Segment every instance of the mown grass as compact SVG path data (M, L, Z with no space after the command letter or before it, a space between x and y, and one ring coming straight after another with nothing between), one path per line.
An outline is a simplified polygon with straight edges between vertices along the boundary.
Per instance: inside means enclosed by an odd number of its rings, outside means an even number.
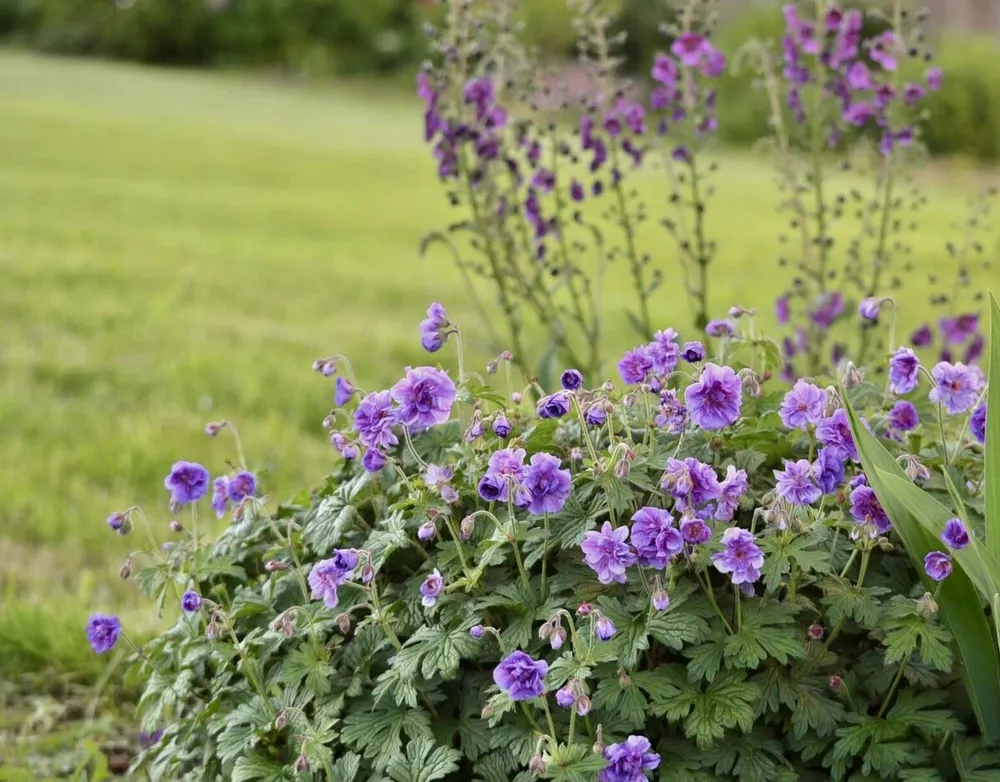
M279 498L319 479L334 461L319 424L329 405L331 384L308 370L314 357L340 351L353 359L361 384L372 388L393 381L404 364L421 360L416 327L429 301L440 300L465 325L474 349L479 329L459 278L443 253L417 258L420 235L452 219L420 138L418 105L374 86L304 87L249 79L55 59L0 52L0 484L0 585L0 677L50 668L83 682L99 678L105 662L90 655L81 627L89 610L119 611L140 636L156 619L116 575L128 551L144 542L142 535L119 539L104 524L109 512L138 502L149 511L157 537L168 538L163 476L176 458L197 459L217 470L234 454L230 440L202 435L206 420L225 418L238 422L252 464L267 471L265 488ZM712 300L720 314L733 302L766 308L788 279L775 265L783 222L774 212L777 194L769 167L756 156L726 154L710 225L722 248L712 282ZM904 324L926 317L927 271L948 275L943 245L973 192L975 176L936 176L918 230ZM653 225L640 239L669 273L655 304L658 324L687 326L691 319L673 275L673 249ZM608 345L617 351L632 342L622 311L630 299L628 280L619 270L610 281ZM664 194L653 174L638 179L654 213ZM1000 279L994 273L978 280L985 286Z

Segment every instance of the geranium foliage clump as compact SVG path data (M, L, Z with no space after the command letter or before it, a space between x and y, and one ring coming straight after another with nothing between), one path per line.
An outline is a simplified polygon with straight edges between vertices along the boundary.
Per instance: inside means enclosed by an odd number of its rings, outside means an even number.
M569 368L562 389L545 396L534 386L497 392L472 373L454 379L438 366L410 367L390 390L357 391L325 421L342 461L319 487L269 511L238 443L239 469L212 482L202 466L178 461L166 480L172 509L191 508L191 529L173 521L174 542L136 576L146 594L182 610L172 629L135 651L135 670L147 681L140 705L143 731L158 738L136 761L153 779L507 780L845 779L857 774L910 779L949 779L958 758L981 757L977 713L963 694L963 672L939 593L953 576L951 555L969 545L969 531L956 517L921 564L908 553L865 475L845 403L866 413L865 434L883 441L909 476L934 491L929 465L964 472L972 497L983 466L978 448L950 452L950 440L977 441L960 375L981 396L985 379L975 367L919 368L905 399L850 372L838 386L801 379L792 389L768 386L750 366L760 348L738 328L685 357L674 337L661 337L624 357L620 379L598 383ZM127 635L115 619L98 615L88 630L96 652L106 652ZM209 544L197 536L197 512L210 501L231 523ZM148 519L137 507L113 516L112 527L122 534ZM893 409L911 403L917 423L907 432L894 425ZM326 375L350 371L345 359L334 357L315 364ZM236 428L212 423L209 434Z

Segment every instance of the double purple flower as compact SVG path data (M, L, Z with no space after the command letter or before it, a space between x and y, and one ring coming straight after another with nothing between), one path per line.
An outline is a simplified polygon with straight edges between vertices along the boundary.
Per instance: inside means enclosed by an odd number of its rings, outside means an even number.
M709 363L704 366L698 381L689 385L685 392L685 402L691 420L699 427L709 430L721 429L734 423L739 419L742 405L742 383L739 377L731 367Z
M626 583L626 568L637 563L637 557L627 542L630 532L628 527L613 528L610 522L605 521L600 531L590 531L585 534L581 546L584 556L584 562L597 573L598 580L603 584L618 583Z
M755 542L753 534L746 530L731 526L723 533L722 540L723 550L712 554L712 561L718 571L725 574L730 574L732 583L736 585L754 583L761 578L760 568L764 565L764 555Z
M457 393L454 383L446 373L433 367L407 368L404 378L397 382L391 390L391 397L399 404L399 421L411 431L421 431L446 422L450 417Z
M543 694L545 688L544 679L548 672L548 664L543 660L535 660L523 651L518 650L513 652L496 666L493 673L494 682L515 701L525 701L533 699Z
M631 539L638 558L638 564L660 570L664 570L671 558L681 552L684 542L680 532L674 525L674 518L668 511L647 506L640 509L632 516Z

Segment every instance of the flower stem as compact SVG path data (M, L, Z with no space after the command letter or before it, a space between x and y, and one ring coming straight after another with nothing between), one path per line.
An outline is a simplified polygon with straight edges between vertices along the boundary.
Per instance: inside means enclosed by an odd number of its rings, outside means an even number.
M542 705L545 713L550 734L553 742L557 741L556 731L554 721L547 700L547 696L543 693L541 700L542 700Z
M524 714L535 732L540 736L544 733L533 716L530 712L525 701L521 701L521 707Z

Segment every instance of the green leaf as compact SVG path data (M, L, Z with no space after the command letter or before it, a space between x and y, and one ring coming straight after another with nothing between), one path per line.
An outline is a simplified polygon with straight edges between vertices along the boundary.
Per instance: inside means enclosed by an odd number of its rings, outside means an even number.
M337 759L332 768L332 776L333 782L354 782L360 770L361 764L361 757L354 753L349 752Z
M594 709L602 709L614 714L632 726L637 728L645 722L645 716L646 700L633 680L627 677L627 685L622 687L622 676L606 676L600 680L592 700Z
M548 768L543 778L553 780L553 782L593 782L601 770L606 767L607 761L599 754L595 754L590 747L575 742L572 746L560 745L546 758L548 762Z
M990 296L990 342L989 383L987 393L987 410L1000 411L1000 307L995 297L991 291ZM985 481L984 491L986 496L985 541L987 549L994 559L1000 561L1000 481L994 479ZM986 416L986 432L984 476L996 475L1000 467L1000 415L995 414Z
M305 645L300 648L289 653L286 657L279 670L279 681L290 687L295 687L304 680L308 688L318 696L326 695L330 691L331 682L334 672L332 667L324 656L318 656L315 648L311 645Z
M365 472L340 486L329 496L323 499L307 517L305 523L305 539L316 553L323 556L339 543L344 534L358 515L355 502L372 481L369 473Z
M397 753L387 766L386 773L396 782L433 782L444 777L458 769L457 761L461 760L462 754L454 749L435 745L431 738L419 738L411 741L406 745L405 754Z
M940 601L941 615L955 640L962 663L961 669L968 695L973 705L982 732L991 742L1000 743L1000 654L976 590L962 566L954 569L950 577L941 583ZM940 548L939 541L913 514L898 492L902 488L908 496L912 488L921 494L921 505L930 500L910 482L892 456L860 422L851 405L847 403L854 441L870 484L894 526L918 572L923 569L923 560L927 553ZM887 485L884 476L897 478L891 490Z
M233 768L231 778L233 782L250 782L254 780L263 780L263 782L277 782L290 779L285 773L285 766L269 758L258 751L254 751L238 758Z
M395 758L402 748L404 732L411 740L422 738L432 739L428 714L421 710L386 704L383 702L370 711L364 709L362 704L354 704L354 711L346 716L341 737L344 743L361 752L379 771L384 770L391 759Z

